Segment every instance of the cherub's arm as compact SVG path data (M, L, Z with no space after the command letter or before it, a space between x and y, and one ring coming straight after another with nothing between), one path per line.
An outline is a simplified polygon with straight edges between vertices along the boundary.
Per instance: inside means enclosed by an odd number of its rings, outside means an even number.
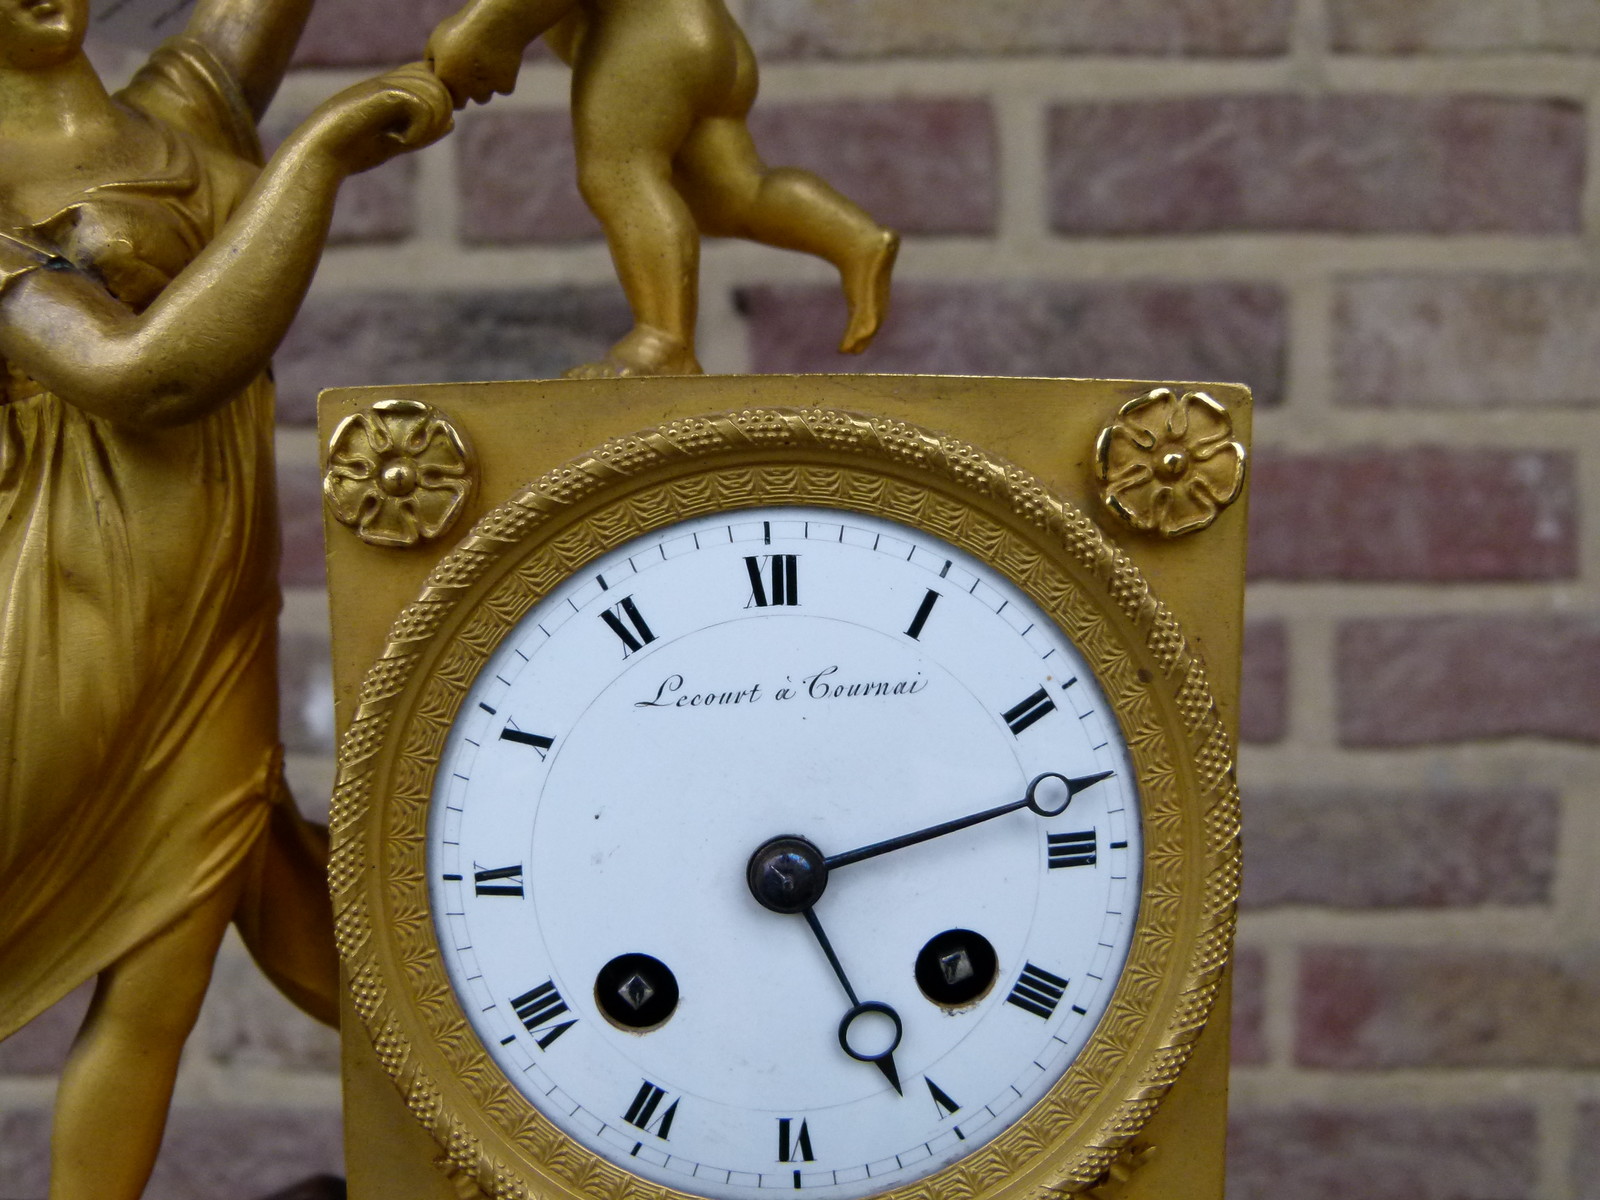
M290 324L311 280L326 235L338 186L345 177L441 137L451 124L447 91L419 64L349 89L321 106L280 148L225 229L143 313L134 314L85 273L36 254L31 265L17 246L0 243L0 276L10 280L0 295L0 357L77 408L119 424L154 429L190 422L226 402L261 372Z
M427 46L428 63L450 90L459 109L470 100L485 102L496 92L509 94L514 88L526 46L579 8L582 0L469 0L465 7L436 26Z
M312 0L198 0L185 32L206 44L238 82L246 100L258 121L266 110L281 83L312 6Z

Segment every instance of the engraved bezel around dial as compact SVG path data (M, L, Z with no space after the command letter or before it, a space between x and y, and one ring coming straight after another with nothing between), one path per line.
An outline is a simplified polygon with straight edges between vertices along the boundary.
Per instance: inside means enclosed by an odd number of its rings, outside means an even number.
M915 426L837 411L768 409L679 422L611 443L537 481L492 512L434 572L422 596L397 620L384 656L368 675L356 718L342 743L333 874L340 938L355 1001L385 1067L452 1161L495 1197L632 1200L673 1194L562 1131L505 1077L463 1011L438 942L426 861L429 809L443 746L475 680L524 615L576 573L628 542L686 519L771 506L802 506L880 518L930 534L993 569L1049 617L1083 657L1114 714L1136 776L1143 842L1140 907L1117 984L1085 1045L1041 1099L997 1135L936 1172L884 1190L898 1200L919 1196L1015 1196L1088 1187L1154 1111L1202 1026L1230 951L1238 880L1237 807L1231 752L1196 656L1136 570L1085 517L1020 470Z

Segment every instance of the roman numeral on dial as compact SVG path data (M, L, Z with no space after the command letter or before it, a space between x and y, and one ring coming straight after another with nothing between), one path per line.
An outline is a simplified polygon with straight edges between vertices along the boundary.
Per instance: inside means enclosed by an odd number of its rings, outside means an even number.
M1083 866L1094 866L1097 861L1096 831L1090 830L1079 832L1052 834L1047 835L1049 869Z
M550 1024L570 1010L551 981L546 982L510 1001L518 1018L530 1034L534 1034L541 1050L545 1050L577 1022L575 1018L556 1024ZM541 1027L550 1026L541 1033Z
M920 639L921 634L941 594L932 589L928 589L910 625L905 631L906 635L913 639Z
M624 657L642 649L644 645L656 640L656 635L652 632L631 596L621 599L619 604L600 613L600 618L624 644Z
M554 742L552 737L524 731L509 724L500 733L500 740L533 748L538 754L541 761L545 759Z
M815 1161L807 1123L804 1119L800 1119L797 1126L792 1118L778 1118L778 1161L786 1163Z
M748 556L744 558L752 592L744 607L795 606L799 604L797 583L798 555L770 555L766 556Z
M676 1097L664 1110L661 1106L667 1095L666 1091L646 1079L639 1089L623 1118L628 1123L663 1140L667 1140L680 1101Z
M1008 997L1007 1002L1043 1019L1051 1017L1063 997L1068 986L1068 981L1029 962L1025 966L1016 985Z
M474 869L475 892L477 896L499 896L520 898L525 895L522 864L490 869Z
M1004 713L1003 718L1014 735L1018 736L1056 708L1055 704L1045 688L1041 687L1028 697Z

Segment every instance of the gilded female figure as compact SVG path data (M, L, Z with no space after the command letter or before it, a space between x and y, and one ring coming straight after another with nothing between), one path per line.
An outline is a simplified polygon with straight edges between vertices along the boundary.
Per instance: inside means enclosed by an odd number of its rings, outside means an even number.
M317 840L288 802L281 783L276 720L277 527L273 483L273 400L267 362L307 290L342 179L443 135L450 122L449 94L418 66L351 88L321 107L262 169L255 125L282 77L311 0L200 0L185 33L162 46L125 90L109 94L82 52L89 0L0 0L0 1038L12 1033L85 979L98 978L94 1000L60 1082L52 1141L51 1200L136 1200L158 1151L181 1047L197 1016L218 943L231 920L269 974L302 1008L332 1021L336 975Z

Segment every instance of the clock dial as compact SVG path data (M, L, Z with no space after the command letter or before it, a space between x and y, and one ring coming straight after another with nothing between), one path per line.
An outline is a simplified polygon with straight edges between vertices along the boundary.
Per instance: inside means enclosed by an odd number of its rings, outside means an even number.
M1015 1123L1074 1063L1110 1002L1138 921L1142 849L1138 789L1122 731L1088 664L1053 620L1000 572L933 535L871 514L789 507L717 513L670 525L614 549L555 587L504 637L470 685L439 756L427 834L428 883L445 970L470 1025L501 1073L562 1132L628 1171L685 1192L718 1198L794 1189L850 1200L915 1181L968 1154Z

